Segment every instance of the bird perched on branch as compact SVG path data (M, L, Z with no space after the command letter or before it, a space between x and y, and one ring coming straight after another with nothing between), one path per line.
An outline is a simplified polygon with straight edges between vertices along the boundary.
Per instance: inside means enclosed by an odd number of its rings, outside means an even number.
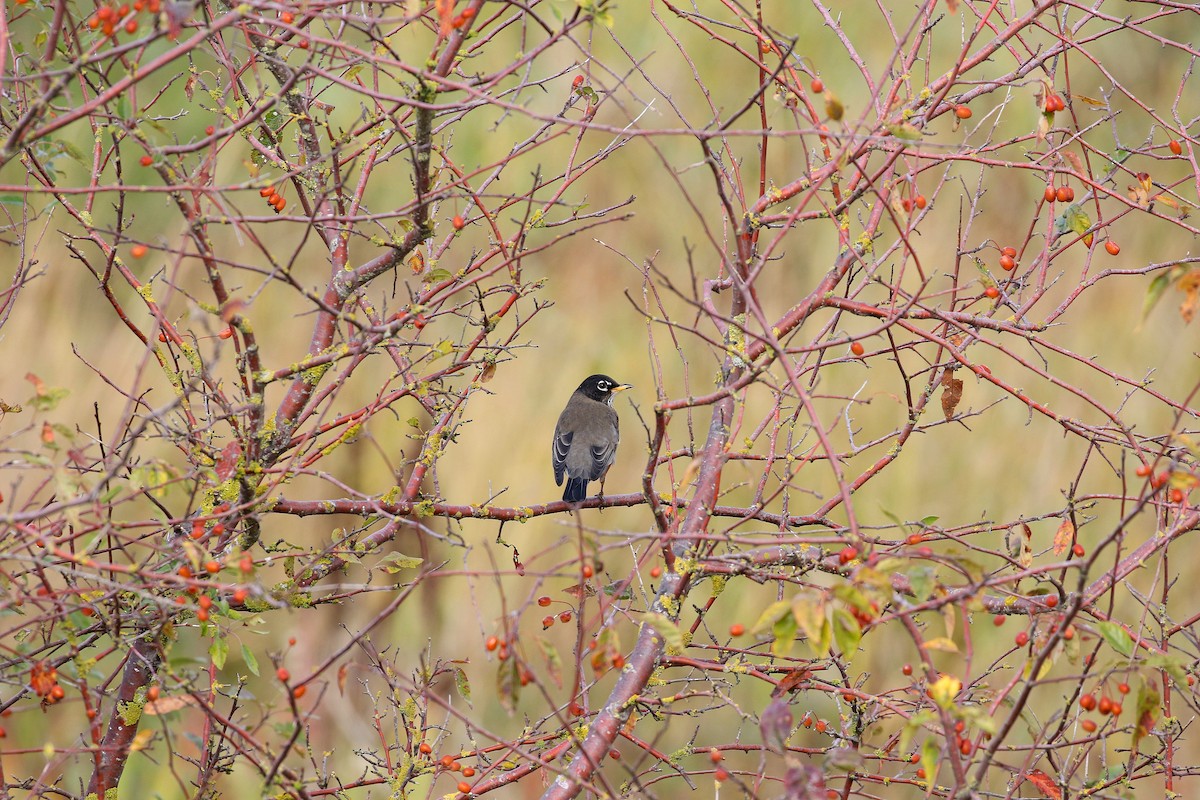
M616 393L632 388L630 384L621 384L604 374L595 374L585 379L571 396L558 420L552 445L552 463L557 484L562 486L565 475L566 481L563 498L567 502L578 503L586 498L588 482L597 480L601 482L600 495L603 496L604 479L614 460L619 439L619 417L611 405Z

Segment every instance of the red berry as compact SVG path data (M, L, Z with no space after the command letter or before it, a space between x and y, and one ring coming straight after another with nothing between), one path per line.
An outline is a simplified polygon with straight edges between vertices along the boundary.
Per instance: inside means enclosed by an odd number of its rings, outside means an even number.
M464 781L460 781L457 786L458 791L463 794L469 794L471 789L471 785Z
M199 609L196 613L196 617L199 622L203 623L208 621L210 616L208 611L204 609Z
M473 777L475 774L475 769L469 766L464 766L462 769L462 775L465 777Z
M998 614L993 617L993 622L994 626L999 627L1005 624L1007 617L1003 615Z
M542 596L537 599L537 604L541 607L546 607L550 605L552 601L549 596Z
M290 646L294 646L298 643L296 637L289 637L288 641L288 645Z
M1048 184L1044 191L1044 198L1046 202L1053 202L1056 198L1056 191L1054 186Z
M206 595L201 595L198 599L198 604L200 608L206 610L211 608L213 602L210 596Z
M1099 701L1097 709L1101 714L1106 715L1112 713L1113 705L1112 700L1106 696L1102 696Z
M239 588L234 591L232 595L232 600L234 603L239 605L244 603L248 596L248 591L244 588Z
M1086 693L1081 695L1078 702L1080 707L1087 711L1093 710L1096 706L1096 699L1091 693Z
M847 564L856 559L859 555L857 549L852 546L845 546L839 553L839 560L841 564Z
M1072 552L1075 557L1080 558L1084 557L1086 553L1085 549L1080 543L1075 543L1072 548Z
M745 627L741 624L736 623L730 626L729 633L731 637L739 637L745 634Z
M285 10L280 13L279 17L282 22L286 24L292 24L294 21L294 13Z
M298 699L304 696L307 688L304 684L297 686L292 690L292 694L294 698Z
M1007 255L1002 255L999 261L1000 267L1006 271L1011 271L1015 269L1016 263L1012 257Z
M902 674L906 676L911 676L913 672L913 669L911 665L906 663L902 667Z
M465 225L465 221L461 215L455 215L452 220L452 227L457 231L462 229Z
M650 569L650 577L655 579L659 578L662 574L662 568L656 565Z
M127 33L131 34L136 33L138 28L138 24L136 20L131 19L127 21L124 27Z
M720 763L723 759L723 755L717 748L713 747L709 749L708 754L711 762L715 764Z
M1024 647L1028 643L1029 639L1028 633L1025 631L1021 631L1016 635L1014 640L1016 645L1019 647Z
M856 341L850 344L850 349L853 355L857 357L861 357L865 353L865 348L861 342Z
M714 772L714 779L718 782L725 782L730 776L727 770L723 767L718 767Z
M1170 490L1169 496L1170 502L1178 504L1183 502L1185 498L1185 494L1181 488L1174 488Z
M485 642L485 649L490 652L495 651L499 645L499 640L497 636L493 635L489 636Z
M820 78L814 78L811 83L811 89L814 94L822 94L825 89L823 82Z
M215 134L215 126L211 125L205 127L205 133L207 136L211 136Z
M145 256L148 251L148 247L143 244L136 244L131 249L130 253L133 258L141 258Z
M1080 722L1080 726L1086 733L1092 733L1096 731L1097 725L1095 721L1090 719L1085 719Z
M1173 139L1169 141L1168 146L1171 153L1179 157L1182 153L1182 148L1181 143Z
M1117 685L1118 690L1121 694L1126 695L1130 692L1130 687L1128 683L1123 682Z
M143 155L140 159L140 164L145 167L149 167L153 164L153 160L152 156L148 155Z
M592 578L594 574L594 570L591 564L584 564L581 570L582 577L586 579Z
M1152 467L1149 465L1144 463L1139 465L1135 473L1139 477L1144 478L1148 476L1152 473Z
M569 611L564 611L559 614L559 621L563 623L567 623L571 621L572 617L572 613Z
M960 119L964 120L968 119L972 116L972 112L970 108L964 105L957 105L954 110L955 115Z
M575 90L579 89L583 84L585 79L583 75L581 74L575 76L572 82L572 89Z
M290 673L285 667L281 667L277 669L276 675L278 680L286 683L290 678Z
M1120 246L1112 240L1108 240L1105 244L1105 249L1110 255L1115 256L1120 253Z
M990 286L985 289L984 295L991 299L995 299L999 297L1000 293L999 289L994 286Z
M1057 606L1059 599L1057 595L1051 594L1045 596L1043 600L1045 606L1049 608L1053 608Z
M1059 186L1056 191L1056 198L1061 202L1067 202L1074 195L1069 186Z
M553 615L549 615L544 617L542 621L543 629L547 629L553 625L555 621L555 617Z
M1001 251L1002 255L1008 256L1012 258L1015 258L1017 254L1017 250L1010 246L1005 246Z
M914 204L918 209L922 209L926 208L927 204L927 200L923 194L917 194L913 200Z

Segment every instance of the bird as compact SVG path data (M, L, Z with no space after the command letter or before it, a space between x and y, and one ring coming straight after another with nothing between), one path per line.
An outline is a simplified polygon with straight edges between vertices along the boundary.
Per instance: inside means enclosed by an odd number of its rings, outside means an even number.
M615 394L632 388L631 384L623 384L604 374L595 374L586 378L573 393L558 419L552 444L552 464L557 485L562 485L566 478L563 500L570 503L578 503L586 498L588 482L597 480L601 482L600 495L603 496L604 479L614 460L619 439L619 419L612 405Z

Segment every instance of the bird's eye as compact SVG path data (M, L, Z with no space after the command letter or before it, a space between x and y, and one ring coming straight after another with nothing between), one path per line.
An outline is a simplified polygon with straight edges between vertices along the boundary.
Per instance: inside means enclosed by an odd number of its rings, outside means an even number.
M608 391L609 386L607 381L602 380L597 383L599 391Z

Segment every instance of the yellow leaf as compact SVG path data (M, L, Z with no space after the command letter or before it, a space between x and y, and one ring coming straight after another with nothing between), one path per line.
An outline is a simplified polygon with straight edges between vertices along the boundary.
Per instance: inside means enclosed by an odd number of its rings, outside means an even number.
M1053 542L1053 551L1055 555L1060 555L1073 545L1075 529L1073 524L1070 519L1064 519L1056 532Z

